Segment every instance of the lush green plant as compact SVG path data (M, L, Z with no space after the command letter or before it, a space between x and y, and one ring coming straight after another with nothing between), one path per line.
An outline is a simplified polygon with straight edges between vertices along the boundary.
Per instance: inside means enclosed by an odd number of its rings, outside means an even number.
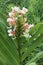
M30 32L29 33L32 36L30 39L28 35L25 35L25 37L22 36L21 38L19 38L18 43L17 42L15 38L14 40L12 38L8 36L8 33L7 32L8 23L6 22L7 17L9 16L7 15L8 11L11 11L9 9L12 6L8 6L11 5L11 3L7 6L6 2L10 2L11 0L8 1L6 0L6 1L0 0L1 3L3 3L3 5L0 6L0 65L37 65L39 60L42 58L43 61L43 22L40 21L39 23L36 23L34 27L30 29ZM20 58L19 57L18 47L19 47L18 43L20 44L21 49L19 50L21 55L20 55ZM4 3L6 4L6 6L4 5ZM32 20L32 18L30 17L31 18L30 20ZM21 64L20 64L20 61L21 61ZM20 5L22 7L22 5ZM5 6L5 8L3 8ZM31 6L29 8L31 8ZM19 3L19 0L18 0ZM30 12L31 12L31 9ZM40 11L41 12L42 10ZM12 0L12 1L14 1ZM5 2L3 3L3 2ZM6 7L8 7L6 8ZM21 58L21 60L20 59ZM43 63L42 64L43 65ZM24 4L25 5L25 4ZM12 5L13 6L13 5ZM40 8L39 9L40 9ZM33 13L34 13L34 12ZM39 14L38 14L39 15ZM28 15L29 16L29 15ZM42 15L41 15L42 16ZM31 23L31 22L30 22ZM32 22L33 23L33 22ZM41 64L41 63L40 64Z

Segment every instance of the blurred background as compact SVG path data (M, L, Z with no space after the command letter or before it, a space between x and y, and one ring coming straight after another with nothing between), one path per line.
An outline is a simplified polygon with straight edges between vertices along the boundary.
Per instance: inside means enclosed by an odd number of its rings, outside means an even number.
M20 6L21 8L24 7L28 8L28 17L27 15L28 19L28 22L31 23L36 23L34 24L41 22L43 22L43 0L0 0L0 12L3 16L5 15L6 17L6 14L10 11L12 6ZM4 12L4 15L3 14Z
M10 12L11 11L11 7L13 7L13 6L19 6L21 9L22 7L26 7L28 9L28 13L27 13L27 20L28 20L28 23L31 23L31 24L43 23L43 0L0 0L0 30L2 26L2 28L5 29L5 27L3 27L7 25L6 19L8 18L8 12ZM43 44L42 43L34 50L34 53L32 53L32 55L31 54L29 58L33 57L37 52L43 51ZM37 61L38 65L43 65L43 58L40 59ZM5 35L5 36L7 36ZM2 23L3 23L3 24ZM5 23L5 24L4 23ZM4 25L3 24L4 24ZM1 32L1 31L0 31ZM3 31L2 31L3 32ZM5 32L5 31L4 31ZM0 37L1 38L1 37Z

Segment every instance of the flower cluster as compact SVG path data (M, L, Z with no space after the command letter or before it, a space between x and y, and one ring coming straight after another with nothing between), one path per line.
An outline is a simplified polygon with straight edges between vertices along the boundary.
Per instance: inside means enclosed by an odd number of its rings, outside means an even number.
M34 26L33 24L28 24L27 21L27 17L26 19L25 15L28 11L29 10L24 7L21 9L19 7L15 6L16 7L12 7L11 6L12 10L13 11L9 12L9 19L8 17L7 21L9 25L9 31L8 29L9 36L16 36L16 31L18 31L18 27L20 29L21 26L21 30L19 31L23 31L21 32L22 33L18 32L23 35L29 32L30 28ZM19 21L19 19L20 19L20 20ZM18 23L19 23L19 24L18 25Z

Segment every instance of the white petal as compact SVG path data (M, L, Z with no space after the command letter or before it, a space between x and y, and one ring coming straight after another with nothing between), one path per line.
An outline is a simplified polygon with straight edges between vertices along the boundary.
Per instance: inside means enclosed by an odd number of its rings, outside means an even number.
M12 13L10 11L9 16L12 17Z
M12 36L14 35L10 33L10 34L7 35Z
M13 22L15 20L13 18L9 18L8 17L7 22Z
M20 10L20 8L16 6L13 8L12 7L12 11L16 11L19 12Z
M11 33L12 31L12 29L8 30L8 33Z
M31 30L27 29L26 28L25 33L27 33Z
M23 10L21 10L20 12L21 14L25 14L27 13Z
M24 7L23 6L23 11L28 12L28 9Z
M9 22L13 19L9 18L8 17L7 22Z
M34 24L30 24L28 28L29 29L34 26Z

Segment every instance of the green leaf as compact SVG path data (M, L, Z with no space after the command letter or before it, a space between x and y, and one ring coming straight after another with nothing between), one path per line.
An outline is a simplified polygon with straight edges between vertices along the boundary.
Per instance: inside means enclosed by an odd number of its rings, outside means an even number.
M21 49L21 53L25 52L25 51L29 45L29 43L33 44L31 43L40 36L43 32L43 24L42 23L38 23L40 24L36 24L30 31L29 34L33 36L30 38L29 37L27 38L28 44L26 44L24 48Z
M26 65L38 65L34 62L33 62L29 64Z
M43 34L41 35L37 38L37 39L33 41L33 43L25 52L22 56L22 61L24 61L26 57L30 55L33 50L41 43L42 40L43 42Z
M35 26L34 29L32 29L31 32L32 36L29 40L29 43L36 39L37 39L37 37L41 35L43 32L43 24L41 23L42 24L38 24L39 28L36 27L37 28L36 32L35 30ZM35 33L34 34L33 30L35 31ZM39 25L40 25L41 26L39 26Z
M26 63L26 65L27 65L33 62L37 62L40 58L43 58L43 51L38 53L31 59L31 60Z
M0 62L3 62L4 63L5 60L5 65L6 64L11 65L19 65L19 56L17 48L15 44L14 40L10 39L12 38L8 36L6 29L7 29L5 23L2 24L2 22L0 22L0 51L3 55L4 57L5 55L6 61L4 58L4 61L2 60L3 58L0 56L1 59ZM4 22L4 21L3 20L3 22ZM4 65L4 64L3 64L3 65Z

